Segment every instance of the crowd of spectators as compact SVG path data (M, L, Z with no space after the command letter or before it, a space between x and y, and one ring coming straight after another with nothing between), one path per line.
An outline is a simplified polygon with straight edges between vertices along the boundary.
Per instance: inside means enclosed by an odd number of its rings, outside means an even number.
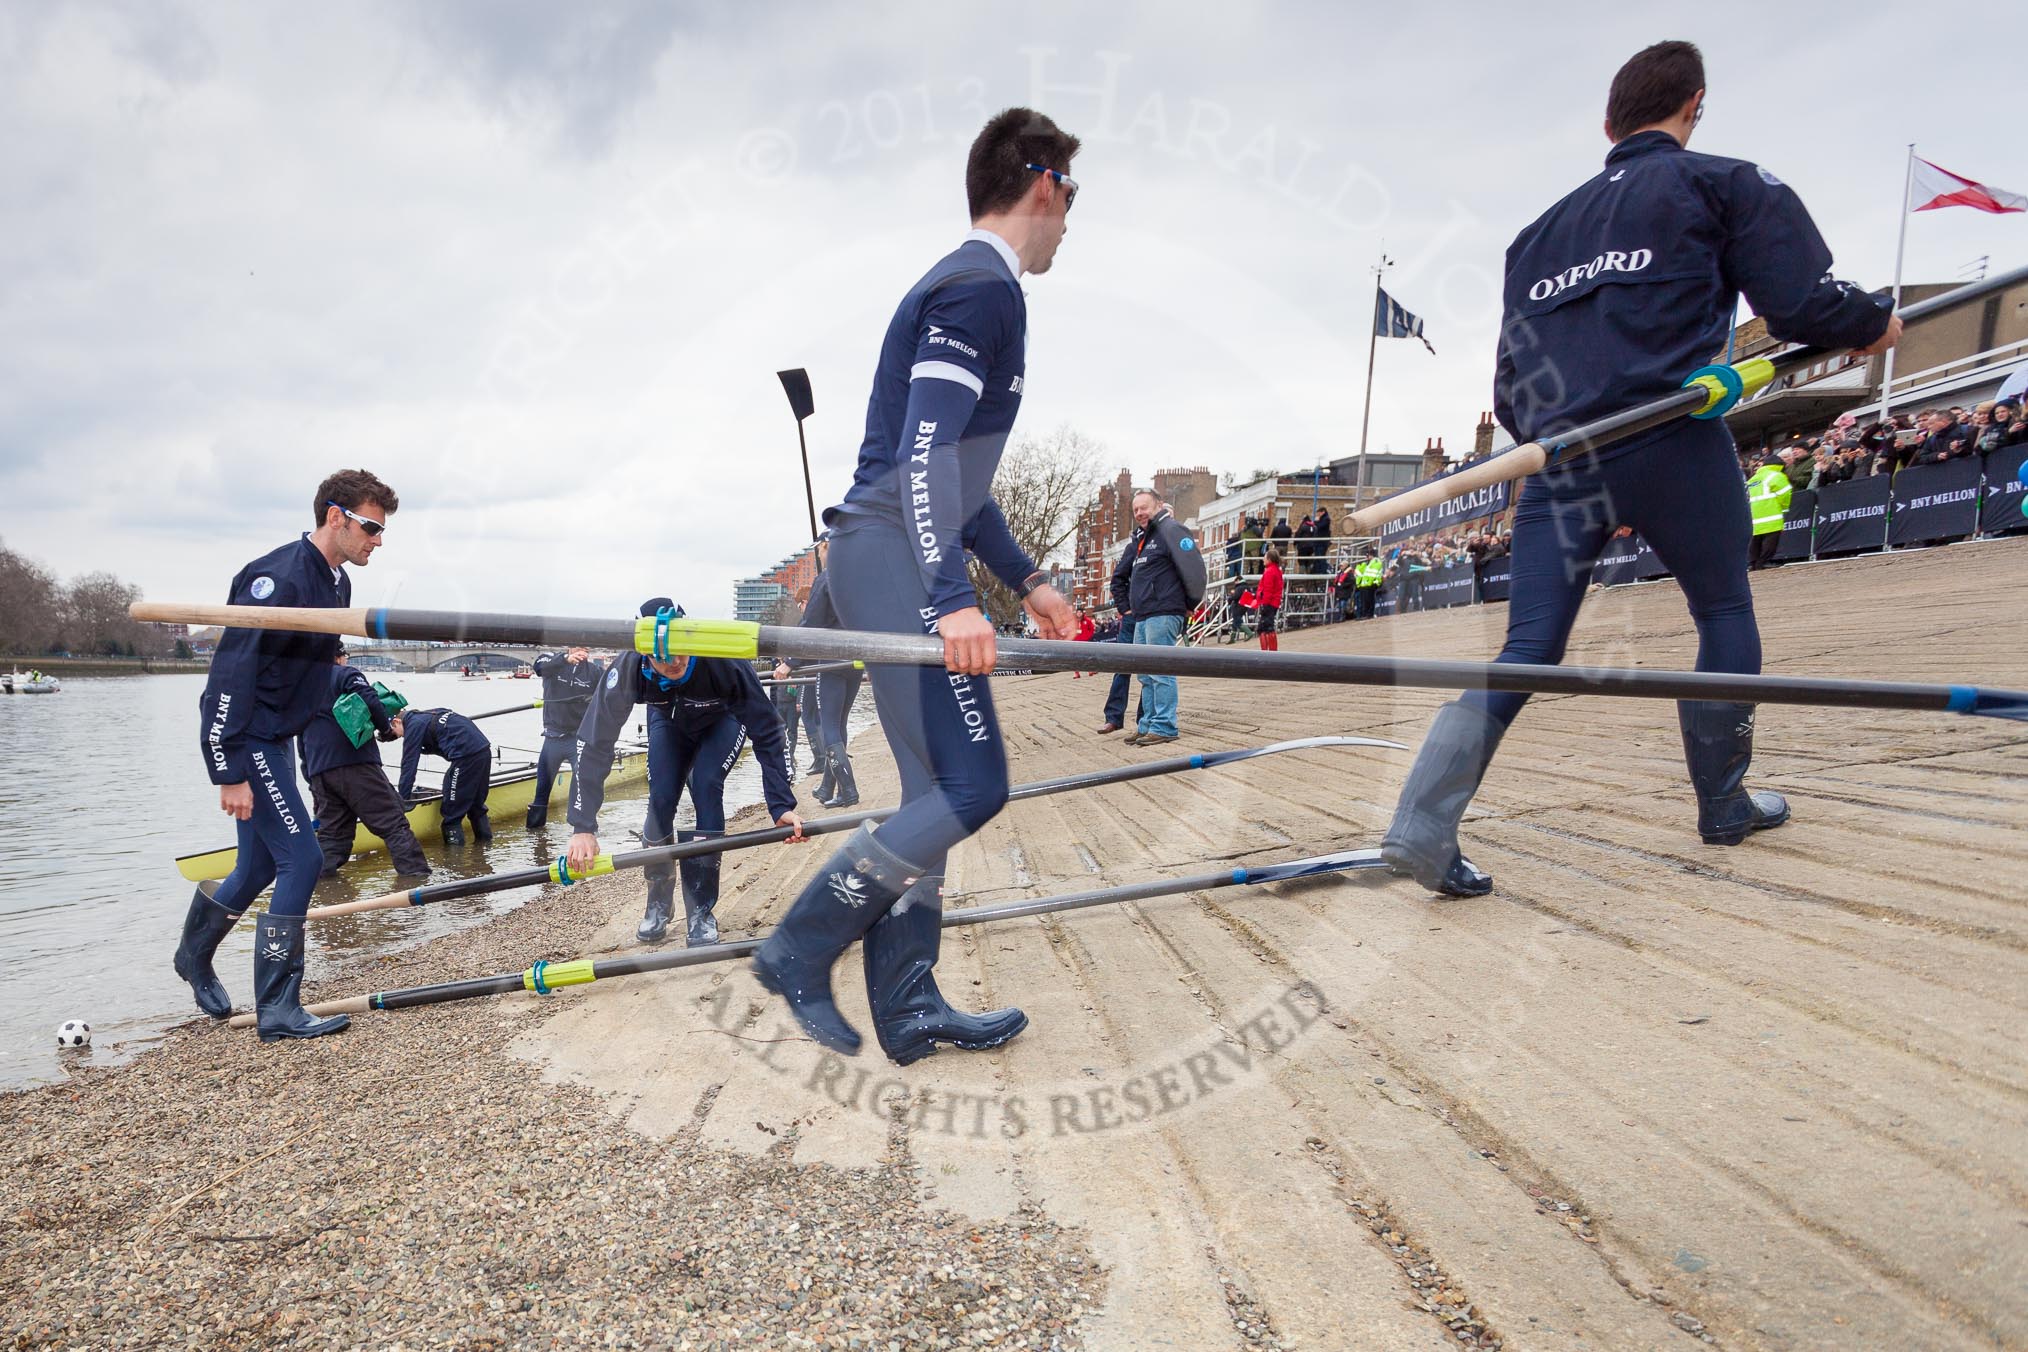
M1794 490L1812 489L1877 474L1892 474L1907 466L1936 464L2028 443L2028 422L2019 403L2010 400L1921 410L1861 424L1856 414L1845 413L1818 435L1796 432L1785 443L1767 449L1741 452L1742 474L1748 475L1771 455L1781 464Z
M1284 565L1291 573L1323 575L1327 573L1334 526L1328 507L1320 507L1313 515L1305 514L1293 528L1287 516L1271 519L1267 513L1243 515L1238 533L1226 545L1229 567L1241 568L1249 579L1257 577L1262 569L1264 548L1277 544L1284 554Z
M1425 538L1419 537L1404 543L1399 554L1389 565L1395 569L1406 567L1435 568L1462 561L1477 565L1504 557L1511 552L1512 531L1488 528Z

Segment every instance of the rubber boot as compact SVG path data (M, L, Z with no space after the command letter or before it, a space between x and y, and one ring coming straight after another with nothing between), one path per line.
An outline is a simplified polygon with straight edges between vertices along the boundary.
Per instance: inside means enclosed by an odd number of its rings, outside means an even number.
M1440 707L1406 780L1381 848L1382 858L1395 875L1410 876L1432 892L1459 897L1484 895L1491 890L1493 880L1460 853L1456 829L1506 731L1498 721L1476 707L1455 701Z
M643 943L657 943L665 937L673 912L673 904L676 882L674 864L668 860L647 865L643 871L647 884L647 900L644 916L637 929L637 939ZM671 837L654 837L644 831L642 838L644 847L652 848L671 844Z
M715 855L682 858L678 863L686 920L686 945L691 948L719 943L719 933L714 911L718 896L722 859ZM695 831L679 831L676 838L680 841L704 839L706 834Z
M527 810L525 818L525 829L533 831L542 828L546 823L548 807L546 803L542 804L532 804Z
M402 830L400 841L390 840L386 841L391 860L399 876L426 877L433 871L411 830Z
M199 883L196 888L185 919L181 940L174 954L173 965L176 974L191 985L196 1002L201 1011L215 1019L226 1019L232 1012L231 997L214 971L213 958L219 945L237 922L241 913L229 910L212 900L218 882Z
M764 988L784 997L798 1023L821 1045L845 1055L857 1054L862 1038L841 1016L831 990L831 969L847 947L863 935L918 878L914 868L885 849L867 826L861 826L810 880L775 930L755 953L751 967Z
M1678 706L1686 761L1698 802L1698 831L1705 844L1733 846L1741 843L1753 832L1780 826L1788 821L1791 813L1785 799L1775 792L1746 790L1741 783L1752 758L1752 739L1755 705L1706 701L1681 701Z
M820 755L815 768L822 768L822 777L813 795L818 803L826 807L830 806L830 800L835 790L835 762L832 756L827 752Z
M968 1051L993 1048L1008 1042L1027 1026L1027 1016L1016 1007L975 1015L953 1009L939 990L934 974L942 938L942 874L925 875L866 933L863 944L864 971L877 1038L883 1051L898 1065L906 1065L932 1054L940 1041Z
M300 1003L300 985L304 969L305 925L303 917L279 917L269 914L258 924L255 957L255 979L258 1035L261 1041L313 1038L342 1031L350 1025L347 1014L321 1019L308 1013Z
M486 807L481 806L472 810L467 819L472 831L473 838L477 843L484 844L491 843L494 837L489 811Z
M441 834L445 846L451 848L461 848L467 843L461 819L443 821L441 828Z
M825 801L825 805L834 809L852 807L860 801L852 766L845 745L841 743L833 746L829 749L833 778L833 793L831 798Z

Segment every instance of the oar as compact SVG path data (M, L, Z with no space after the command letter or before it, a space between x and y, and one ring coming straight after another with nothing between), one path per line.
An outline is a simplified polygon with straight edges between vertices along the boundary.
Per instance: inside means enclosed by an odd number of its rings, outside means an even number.
M1493 485L1520 479L1556 462L1590 452L1683 417L1718 418L1742 399L1750 397L1779 377L1800 370L1844 349L1801 347L1767 357L1757 357L1732 365L1710 365L1692 374L1681 390L1562 432L1553 438L1518 446L1444 477L1416 486L1351 514L1344 522L1344 534L1373 535L1384 524ZM1905 324L1984 295L1995 294L2028 279L2028 265L1954 289L1899 311Z
M543 708L543 700L538 698L529 702L517 705L469 716L474 721L502 716L515 713Z
M411 1008L523 991L547 995L557 988L628 975L698 966L738 959L753 952L765 940L751 937L710 946L556 962L539 962L524 971L370 994L310 1005L309 1012L318 1016ZM952 911L941 918L944 929L1229 887L1280 882L1320 875L1385 867L1376 849L1332 853L1254 867L1246 867ZM236 1014L230 1021L235 1028L254 1025L256 1014Z
M567 885L587 878L666 861L726 852L783 841L792 836L789 827L769 828L597 857L581 873L570 870L563 856L546 866L415 888L379 897L310 908L306 918L313 920L375 910L401 908L549 883ZM1183 771L1215 768L1254 758L1307 749L1354 746L1406 750L1401 743L1355 736L1321 736L1285 741L1254 748L1194 754L1027 783L1011 789L1009 799L1015 801L1172 774ZM892 816L899 808L883 808L838 815L803 823L803 834L811 836L845 831Z
M1088 670L1198 677L1414 687L1940 711L2028 721L2028 692L1961 685L1544 665L1009 639L997 643L1001 663L1042 671ZM572 643L633 648L646 654L750 658L760 650L817 659L857 658L873 664L943 666L943 640L932 636L757 625L748 622L651 616L629 621L390 609L339 609L133 603L130 617L147 621L520 645Z

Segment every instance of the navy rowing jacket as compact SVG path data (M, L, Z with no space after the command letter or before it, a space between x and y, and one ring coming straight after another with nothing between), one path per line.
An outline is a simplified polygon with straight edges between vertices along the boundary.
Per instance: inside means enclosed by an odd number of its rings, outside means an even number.
M408 709L403 712L403 752L398 794L405 801L410 801L421 756L426 753L452 761L491 753L491 743L470 718L447 709Z
M318 713L330 709L329 677L340 643L338 636L277 630L226 628L221 635L200 700L200 739L207 772L214 784L231 785L249 781L246 741L282 742L299 734ZM249 563L232 579L227 604L287 607L348 607L351 583L342 569L333 569L307 535Z
M580 663L569 663L566 652L560 651L537 656L532 665L534 673L542 682L542 698L543 732L545 737L574 736L605 674L605 664L590 660Z
M1834 347L1863 347L1885 332L1891 302L1830 277L1831 254L1797 195L1770 172L1745 161L1690 152L1664 132L1649 130L1614 145L1601 172L1519 233L1507 252L1503 318L1494 391L1496 416L1519 444L1550 438L1584 423L1677 390L1694 371L1722 356L1739 295L1743 293L1775 339ZM1666 427L1632 437L1605 452L1614 455L1669 435Z
M312 778L331 769L354 764L381 765L379 746L373 739L356 748L332 715L332 706L340 696L350 692L361 695L376 731L388 732L391 719L364 673L352 666L337 663L331 667L322 709L301 731L299 750L305 776Z
M751 740L762 775L764 797L772 820L794 809L797 803L788 775L784 724L750 665L731 659L693 658L684 676L673 681L655 672L645 659L622 655L613 661L579 731L573 765L568 821L574 831L595 832L615 743L635 706L659 709L694 746L729 716L741 723Z

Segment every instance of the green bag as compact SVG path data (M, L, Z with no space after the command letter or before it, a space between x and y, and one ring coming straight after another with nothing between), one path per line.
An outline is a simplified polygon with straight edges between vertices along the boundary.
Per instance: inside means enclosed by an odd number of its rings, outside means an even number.
M355 692L347 692L335 701L332 710L333 718L355 748L364 747L374 734L375 730L373 721L364 698ZM373 683L373 691L390 717L400 712L408 706L406 698L377 681Z

